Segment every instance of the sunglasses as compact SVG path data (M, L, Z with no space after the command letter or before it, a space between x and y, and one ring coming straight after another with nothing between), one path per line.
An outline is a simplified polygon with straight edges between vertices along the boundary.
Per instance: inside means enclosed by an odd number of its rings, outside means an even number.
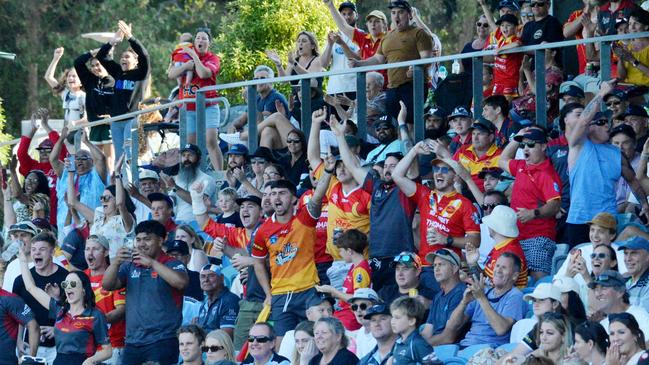
M621 101L610 101L605 103L605 105L608 107L613 106L617 106L621 104Z
M26 224L14 224L10 226L9 230L32 230L32 228Z
M261 158L253 158L252 160L251 158L251 163L254 164L263 164L267 161L265 159Z
M253 80L256 80L267 79L267 77L254 77Z
M84 161L91 160L91 158L87 156L84 156L80 157L76 157L76 160L79 161Z
M251 343L255 342L256 341L258 343L266 343L272 340L272 338L268 336L249 336L248 338L248 342Z
M498 204L494 203L489 203L491 204L485 204L481 205L481 208L486 211L487 210L491 210L495 208Z
M591 125L602 126L608 125L608 120L604 119L600 119L600 120L593 121L589 124Z
M288 144L296 144L301 143L301 140L297 139L289 139L285 142Z
M101 202L109 202L111 200L112 196L105 195L101 195L103 196L99 196L101 197L99 198Z
M433 166L432 169L433 172L436 173L448 174L450 170L450 168L449 167L439 166Z
M411 263L416 265L416 264L413 257L409 254L400 254L394 258L393 262L398 263Z
M522 142L519 144L519 148L522 149L526 147L530 148L534 148L535 147L537 143L535 142Z
M594 259L596 258L600 259L604 259L608 257L606 253L591 253L590 257L592 258L590 259Z
M77 281L62 281L60 285L62 289L72 288L76 288L77 286Z
M488 28L490 26L488 25L490 24L486 23L477 22L476 25L478 27Z
M217 352L225 349L224 348L223 346L212 345L214 346L202 346L201 348L202 352Z
M521 13L521 17L524 18L533 18L533 14L531 13L527 13L527 12L525 13Z
M351 307L352 311L356 311L360 309L361 311L365 311L369 307L366 303L363 303L359 304L352 304Z
M544 2L531 2L530 5L530 7L541 7L545 6L546 3Z

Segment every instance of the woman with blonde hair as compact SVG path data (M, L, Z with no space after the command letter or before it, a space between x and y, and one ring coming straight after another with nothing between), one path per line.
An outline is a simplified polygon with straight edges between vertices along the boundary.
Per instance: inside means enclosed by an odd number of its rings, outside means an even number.
M306 365L305 363L307 359L309 360L316 355L318 351L315 345L314 332L313 333L314 322L310 321L302 321L295 328L294 336L295 340L295 345L292 360L292 365ZM300 360L304 359L304 361Z
M201 350L206 353L206 365L236 365L234 354L234 346L231 337L224 330L219 329L211 331L207 334L205 344Z
M538 331L537 341L538 349L531 354L538 357L547 357L556 364L561 364L564 358L569 353L574 341L572 327L567 317L561 314L553 312L543 314Z
M175 239L185 241L191 248L191 257L188 266L189 270L200 272L201 268L208 263L207 256L203 250L204 242L203 238L189 225L185 224L181 224L176 228Z

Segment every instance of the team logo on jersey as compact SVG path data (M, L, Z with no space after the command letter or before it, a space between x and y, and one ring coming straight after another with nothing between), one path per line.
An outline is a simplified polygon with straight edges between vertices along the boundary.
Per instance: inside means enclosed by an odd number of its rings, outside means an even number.
M364 279L364 277L362 273L358 273L360 274L357 274L356 278L356 282L358 283L362 283Z
M30 308L26 303L21 314L24 316L25 316L31 313L31 309Z
M553 183L553 187L556 192L559 192L560 188L559 190L559 186L558 183L554 182L556 183Z
M540 29L536 31L533 36L534 39L539 39L543 37L543 30Z
M131 274L131 278L139 278L141 274L139 270L135 269L137 270L134 270Z
M293 243L289 242L285 244L280 252L278 252L275 262L278 266L281 266L288 262L290 262L296 256L298 249Z
M272 244L273 244L277 243L278 239L277 235L273 235L269 238L269 242Z

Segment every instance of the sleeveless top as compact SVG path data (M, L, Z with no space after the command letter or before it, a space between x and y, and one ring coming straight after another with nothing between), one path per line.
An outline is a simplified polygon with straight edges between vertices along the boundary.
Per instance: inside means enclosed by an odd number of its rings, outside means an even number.
M610 144L595 144L587 138L574 166L569 172L570 188L570 207L567 222L573 224L585 224L593 218L598 212L607 212L616 215L616 186L622 172L621 163L621 153L620 149Z

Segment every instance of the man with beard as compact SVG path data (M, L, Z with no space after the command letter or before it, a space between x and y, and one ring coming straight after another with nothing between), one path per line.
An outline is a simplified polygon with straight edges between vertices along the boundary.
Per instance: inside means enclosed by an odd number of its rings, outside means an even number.
M235 144L230 146L228 151L226 155L227 157L227 162L226 181L227 185L222 186L221 188L227 187L231 187L238 190L241 184L236 177L237 176L236 169L243 169L244 173L246 172L248 156L249 154L248 148L242 144Z
M253 195L237 199L236 203L240 207L239 214L244 227L233 227L218 223L209 217L207 213L207 208L200 192L203 189L198 182L191 188L192 200L192 207L195 218L201 230L214 239L223 239L223 243L233 249L241 251L245 250L250 254L252 241L258 227L264 220L261 216L261 199ZM233 266L238 270L247 274L247 284L245 294L239 305L239 313L236 326L234 330L234 343L236 348L240 348L245 342L248 331L263 308L263 303L265 295L255 273L253 265L254 259L247 255L243 255L239 252L235 254L230 258ZM270 189L268 183L266 189Z
M87 238L85 249L85 258L88 268L84 271L89 277L94 294L97 308L106 316L106 320L109 325L108 333L113 351L111 359L104 362L110 364L117 365L121 363L121 354L124 348L125 326L125 290L109 291L104 290L102 286L102 282L104 274L109 265L108 259L109 243L107 239L102 236L92 235Z
M374 124L376 136L380 143L381 144L369 152L366 159L368 163L373 164L380 161L384 161L387 154L389 153L398 152L405 153L405 152L392 119L389 115L383 115ZM407 128L404 119L404 128Z
M262 207L262 216L265 218L269 218L274 212L274 208L273 208L270 196L271 190L271 182L267 182L264 186L262 192L261 209Z
M34 267L30 269L31 274L37 287L44 290L52 286L57 287L66 279L68 272L67 270L53 262L53 256L56 245L56 241L55 237L47 233L40 233L31 240L30 255L34 262ZM54 328L55 320L49 316L49 310L41 305L26 289L22 275L17 277L14 283L12 292L21 297L32 310L35 318L41 329L41 341L38 349L37 356L46 358L49 363L53 362L56 357L56 352L54 336ZM27 334L25 338L29 338Z
M129 183L128 191L132 201L136 208L135 213L134 213L137 223L151 218L151 209L152 203L147 197L153 193L158 193L161 191L160 180L158 173L150 169L140 167L138 176L139 178L139 182L138 186Z
M416 204L412 202L396 187L392 178L392 172L404 155L400 152L392 152L386 154L381 176L373 169L367 171L361 167L356 157L351 151L343 134L343 127L339 124L331 123L331 128L337 138L342 160L354 179L366 193L371 195L371 206L369 214L370 229L369 234L369 253L372 276L373 288L378 291L385 285L394 282L395 273L394 267L390 264L394 257L403 251L416 251L411 227L415 212ZM416 178L417 172L415 168L410 171L409 177Z
M163 179L172 192L170 196L175 197L176 204L175 211L175 219L177 223L190 223L195 220L192 212L190 186L196 182L202 182L203 189L202 194L208 197L212 205L215 201L216 195L216 185L214 181L211 177L200 170L201 151L195 144L186 144L181 150L181 164L179 172L175 179L166 175L162 175Z

